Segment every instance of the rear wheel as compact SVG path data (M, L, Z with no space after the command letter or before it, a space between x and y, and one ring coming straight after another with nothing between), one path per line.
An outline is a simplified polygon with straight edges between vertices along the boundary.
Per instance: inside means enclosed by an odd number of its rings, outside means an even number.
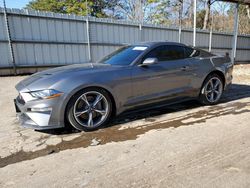
M218 103L223 93L223 82L221 78L216 74L212 74L208 76L204 82L201 91L200 96L199 98L201 103L206 105L210 105Z
M112 102L110 98L108 93L104 90L103 89L93 88L94 89L88 88L90 89L85 89L79 92L71 98L71 99L67 107L66 115L68 120L72 126L79 130L93 130L98 128L104 125L110 118L112 111Z

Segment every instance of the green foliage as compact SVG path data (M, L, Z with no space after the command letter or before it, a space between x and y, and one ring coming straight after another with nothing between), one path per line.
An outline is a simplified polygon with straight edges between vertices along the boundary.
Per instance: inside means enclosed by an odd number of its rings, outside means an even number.
M154 11L152 14L152 18L156 24L161 24L168 25L170 22L169 18L170 14L169 10L170 4L170 0L160 0L156 1L155 13Z
M168 21L169 13L168 8L170 5L170 0L87 0L87 8L85 0L31 0L26 7L26 8L43 11L48 11L58 13L82 15L84 16L88 14L89 15L97 17L112 17L120 19L129 19L135 21L141 21L141 19L145 21L150 21L154 23L163 24Z
M112 2L113 1L103 0L97 0L99 1L93 0L88 0L87 3L87 7L86 5L86 1L84 0L34 0L30 2L29 2L26 8L43 11L48 11L58 13L73 14L86 16L88 11L89 15L97 17L107 17L107 16L104 11L104 9L108 8L110 6L110 2Z

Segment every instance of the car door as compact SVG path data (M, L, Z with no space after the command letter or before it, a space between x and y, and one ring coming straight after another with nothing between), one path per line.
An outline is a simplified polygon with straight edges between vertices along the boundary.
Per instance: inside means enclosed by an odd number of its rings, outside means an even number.
M190 88L190 84L191 74L189 70L189 62L186 58L185 60L184 49L182 46L172 45L162 45L157 47L152 50L142 58L141 62L148 58L158 58L158 63L144 67L142 66L134 66L132 70L132 88L133 96L130 101L131 104L149 103L179 97L183 97L187 96Z

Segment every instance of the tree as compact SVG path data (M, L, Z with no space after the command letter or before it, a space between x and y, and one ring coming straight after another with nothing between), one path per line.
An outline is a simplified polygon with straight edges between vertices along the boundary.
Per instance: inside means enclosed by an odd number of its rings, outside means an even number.
M113 6L114 1L112 0L97 0L99 1L93 0L87 0L89 1L81 0L33 0L27 4L26 8L31 9L43 11L48 11L58 13L73 14L85 16L87 13L92 16L99 17L107 17L107 15L104 10L110 8L110 6Z
M206 14L206 10L203 9L197 12L197 20L196 27L200 29L204 28L204 24L203 26Z
M169 13L168 9L170 4L170 0L118 0L115 2L113 2L114 7L112 12L110 12L109 16L112 17L120 19L124 19L129 20L141 22L146 21L146 22L161 23L165 22L168 18Z
M250 32L250 20L248 16L248 6L244 5L240 5L239 8L239 33L242 34L249 34ZM229 19L234 20L234 16L235 6L233 5L231 5L229 10L228 11L228 15ZM233 21L232 23L232 30L233 28Z
M171 16L170 14L171 10L170 12L171 3L170 0L159 0L154 2L156 3L154 8L149 15L150 15L151 21L152 22L158 24L168 25L171 24L170 17Z
M207 29L209 22L210 18L209 20L211 8L211 0L206 0L206 4L205 15L203 25L203 29Z
M250 20L250 5L247 5L246 7L247 11L247 15Z

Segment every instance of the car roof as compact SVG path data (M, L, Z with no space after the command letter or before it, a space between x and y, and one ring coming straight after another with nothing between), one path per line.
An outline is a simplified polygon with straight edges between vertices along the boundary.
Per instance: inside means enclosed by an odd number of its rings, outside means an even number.
M174 45L183 46L187 46L184 44L176 42L164 41L151 41L149 42L143 42L133 44L135 45L142 45L150 47L161 45Z

